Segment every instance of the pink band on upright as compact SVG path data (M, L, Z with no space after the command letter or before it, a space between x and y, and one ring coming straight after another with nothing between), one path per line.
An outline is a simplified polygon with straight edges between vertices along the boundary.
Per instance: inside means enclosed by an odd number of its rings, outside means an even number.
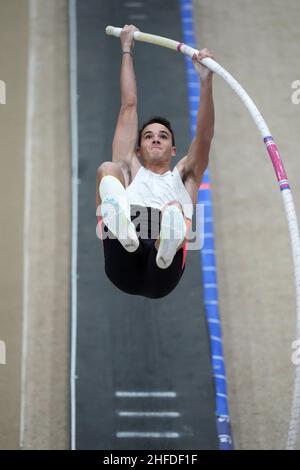
M184 46L184 43L179 43L177 47L177 51L180 52L181 51L181 47Z

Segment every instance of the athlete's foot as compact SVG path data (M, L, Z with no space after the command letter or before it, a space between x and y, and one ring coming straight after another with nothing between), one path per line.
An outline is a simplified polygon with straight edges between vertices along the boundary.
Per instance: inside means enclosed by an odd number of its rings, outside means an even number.
M160 241L156 259L156 263L159 268L164 269L168 268L171 264L179 246L183 243L186 235L186 225L182 213L178 207L174 205L169 205L164 211L162 217L160 235Z
M101 209L101 214L103 222L108 228L111 233L116 237L125 249L129 252L133 252L137 250L139 246L139 241L136 232L134 224L130 221L130 213L124 204L120 203L118 199L112 196L107 196L102 200Z

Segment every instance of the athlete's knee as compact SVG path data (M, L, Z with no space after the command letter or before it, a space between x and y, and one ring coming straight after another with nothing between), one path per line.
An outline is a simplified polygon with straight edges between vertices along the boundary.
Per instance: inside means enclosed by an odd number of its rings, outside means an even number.
M173 201L170 201L163 206L162 211L163 212L168 206L173 205L178 207L181 211L183 214L183 209L181 204L180 202L176 200L171 200Z
M109 175L113 176L120 180L124 187L126 185L125 184L123 172L121 167L120 164L114 162L108 161L106 161L101 164L97 169L97 173L98 181L100 182L103 177Z

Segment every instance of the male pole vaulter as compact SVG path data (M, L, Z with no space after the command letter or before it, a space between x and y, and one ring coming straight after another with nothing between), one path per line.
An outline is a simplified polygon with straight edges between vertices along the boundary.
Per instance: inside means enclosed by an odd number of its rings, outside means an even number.
M196 133L187 153L171 171L171 160L176 154L174 133L168 120L159 116L149 119L138 132L137 99L137 90L133 63L134 31L139 31L134 25L124 25L121 34L122 61L120 78L121 96L121 106L112 145L112 161L106 161L97 169L96 190L96 203L98 219L102 235L105 260L105 272L113 284L126 293L153 298L160 298L169 294L177 285L185 269L186 239L203 174L208 164L210 147L214 131L214 109L212 91L212 72L198 61L206 57L214 58L208 49L203 49L192 59L200 78L201 86L201 98L198 112ZM157 226L157 237L149 237L149 231L140 227L141 236L139 236L129 207L139 206L141 210L147 210L146 224L158 210ZM155 82L149 93L157 92Z

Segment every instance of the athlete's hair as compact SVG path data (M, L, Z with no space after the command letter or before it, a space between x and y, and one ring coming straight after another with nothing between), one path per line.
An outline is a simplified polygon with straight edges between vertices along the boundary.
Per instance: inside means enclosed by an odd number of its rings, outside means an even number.
M163 117L159 116L155 116L144 122L142 126L138 132L138 140L137 144L139 148L141 144L142 134L143 130L149 125L154 123L158 123L163 125L171 132L172 138L172 146L175 146L175 142L174 133L171 127L170 121Z

